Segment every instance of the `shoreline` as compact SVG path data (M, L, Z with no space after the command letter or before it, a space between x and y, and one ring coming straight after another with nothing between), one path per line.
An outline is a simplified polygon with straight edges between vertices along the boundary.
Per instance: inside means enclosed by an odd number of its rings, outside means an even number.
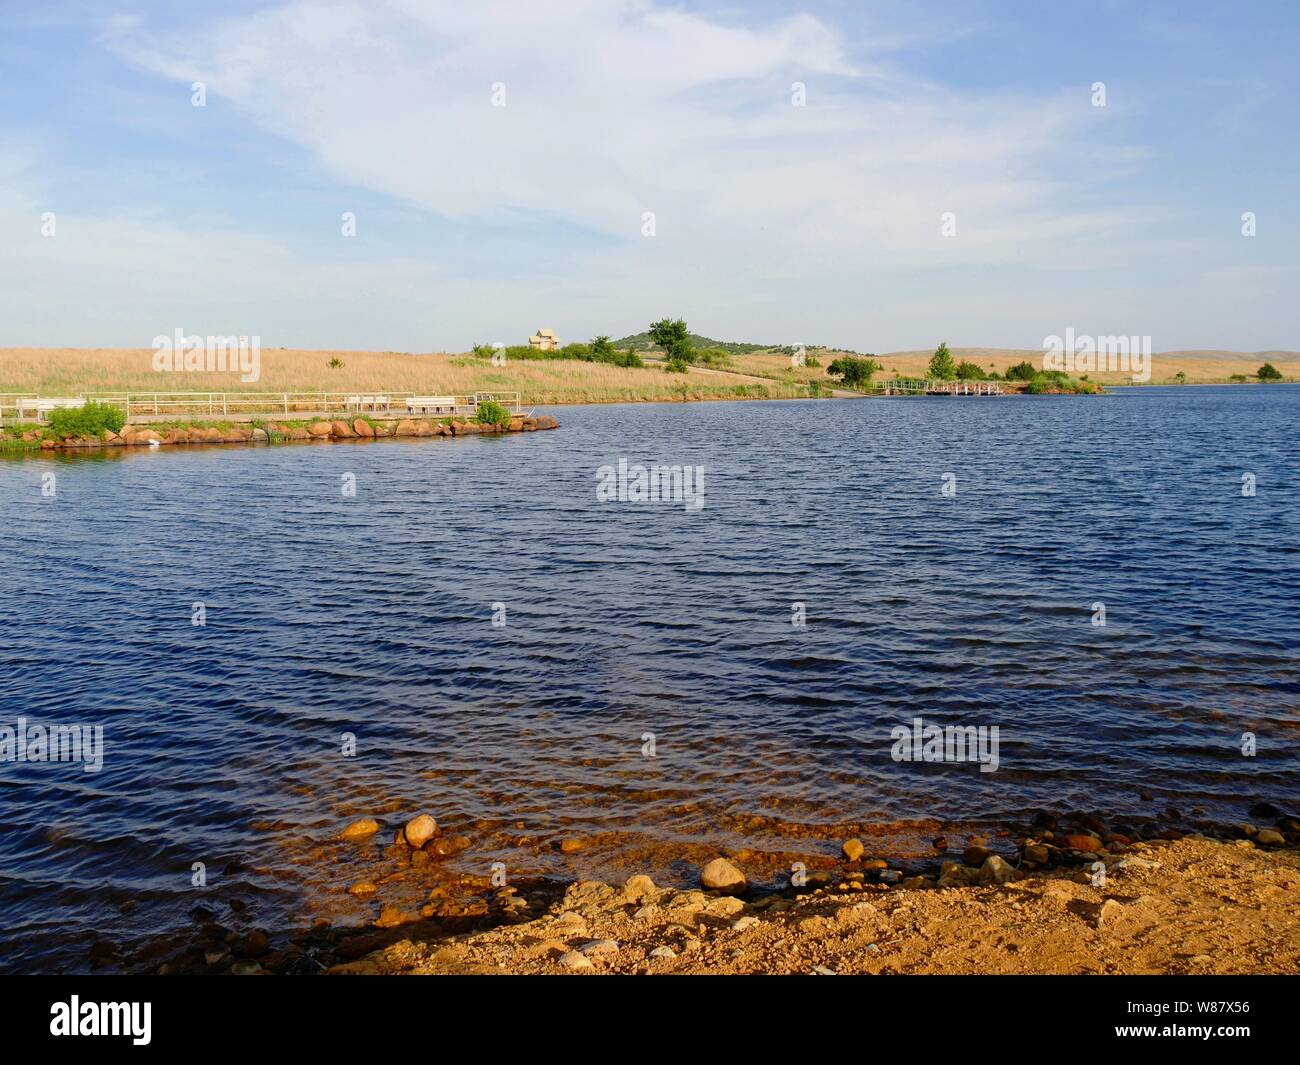
M245 444L271 446L290 443L488 435L556 429L560 423L550 415L525 416L513 414L507 424L482 424L470 420L360 417L259 422L252 418L243 421L215 420L177 424L175 420L124 425L120 432L105 430L99 437L83 436L54 439L35 429L26 430L9 449L18 452L207 444Z
M166 975L195 974L687 972L798 973L817 965L834 972L1229 972L1300 971L1300 912L1289 902L1300 894L1300 820L1266 803L1256 803L1249 823L1213 826L1185 821L1171 809L1154 818L1104 820L1095 814L1038 812L1031 820L978 835L936 839L931 857L901 861L874 857L860 839L845 840L836 861L787 872L784 884L755 883L753 854L729 848L689 873L689 862L659 884L642 872L614 885L598 880L508 876L503 854L476 853L472 873L449 874L445 861L481 845L422 814L404 822L361 816L338 831L318 855L328 874L316 890L363 905L371 916L362 923L336 923L320 916L297 928L269 931L242 902L212 893L190 911L192 926L136 939L132 947L101 939L89 946L90 967ZM1204 933L1204 949L1179 951L1177 945ZM340 859L350 853L361 857L361 868Z
M1192 835L1181 840L1135 844L1099 885L1088 871L1043 870L979 876L973 883L926 886L839 885L815 888L791 898L771 896L748 900L717 892L659 887L643 875L619 885L575 881L543 916L478 932L428 937L418 932L397 938L356 959L332 965L325 975L1081 975L1085 974L1178 975L1279 974L1300 972L1300 919L1290 901L1300 889L1300 856L1294 851L1268 851Z

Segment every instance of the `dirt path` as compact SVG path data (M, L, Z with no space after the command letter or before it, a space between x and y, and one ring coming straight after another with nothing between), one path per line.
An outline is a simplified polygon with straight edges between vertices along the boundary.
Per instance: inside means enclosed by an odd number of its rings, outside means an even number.
M709 892L658 888L640 876L619 887L592 882L576 883L543 917L452 938L407 938L332 971L354 973L586 973L635 974L802 973L806 974L947 973L1067 974L1072 973L1294 973L1300 970L1300 855L1293 849L1266 852L1247 843L1190 837L1174 842L1135 843L1097 887L1086 867L1013 877L1008 883L943 888L835 885L798 895L745 901Z

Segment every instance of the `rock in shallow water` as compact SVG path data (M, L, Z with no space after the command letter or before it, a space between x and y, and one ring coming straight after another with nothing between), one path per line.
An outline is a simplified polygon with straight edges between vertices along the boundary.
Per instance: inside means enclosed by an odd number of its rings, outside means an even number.
M864 846L860 840L854 838L846 841L842 846L842 852L845 858L849 861L858 861L863 855L865 850Z
M341 838L345 840L356 840L368 838L379 831L380 825L372 818L362 818L354 821L345 828L341 834Z
M437 833L438 827L434 818L426 814L421 814L410 820L404 828L405 839L410 846L416 849L420 848Z
M740 894L747 888L747 881L743 873L730 862L723 858L716 858L701 869L701 882L704 889L722 891L727 894Z

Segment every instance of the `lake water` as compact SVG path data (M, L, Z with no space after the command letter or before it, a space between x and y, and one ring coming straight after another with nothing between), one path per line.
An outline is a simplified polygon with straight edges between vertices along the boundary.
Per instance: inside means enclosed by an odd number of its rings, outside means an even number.
M4 520L1 720L103 726L103 768L0 762L0 970L86 969L88 944L180 928L197 902L220 913L235 898L262 928L291 929L320 914L359 925L378 907L343 894L367 859L328 841L353 817L372 813L391 831L420 810L473 842L446 870L484 875L500 860L516 875L617 877L639 870L678 883L721 847L747 847L759 881L798 860L830 857L850 832L884 855L919 856L936 832L992 825L1042 807L1239 821L1260 798L1283 804L1300 796L1300 448L1300 386L1130 389L1108 396L557 407L560 430L494 438L118 451L0 460ZM597 470L620 461L703 466L704 506L597 501ZM999 727L999 766L894 761L891 728L926 722ZM1242 734L1256 735L1257 754L1242 756Z

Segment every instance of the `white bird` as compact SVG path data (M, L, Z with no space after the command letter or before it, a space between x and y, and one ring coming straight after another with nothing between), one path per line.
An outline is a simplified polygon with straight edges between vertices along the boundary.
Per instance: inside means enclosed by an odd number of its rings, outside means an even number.
M160 441L151 438L148 442L148 446L151 448L158 448L160 445Z

